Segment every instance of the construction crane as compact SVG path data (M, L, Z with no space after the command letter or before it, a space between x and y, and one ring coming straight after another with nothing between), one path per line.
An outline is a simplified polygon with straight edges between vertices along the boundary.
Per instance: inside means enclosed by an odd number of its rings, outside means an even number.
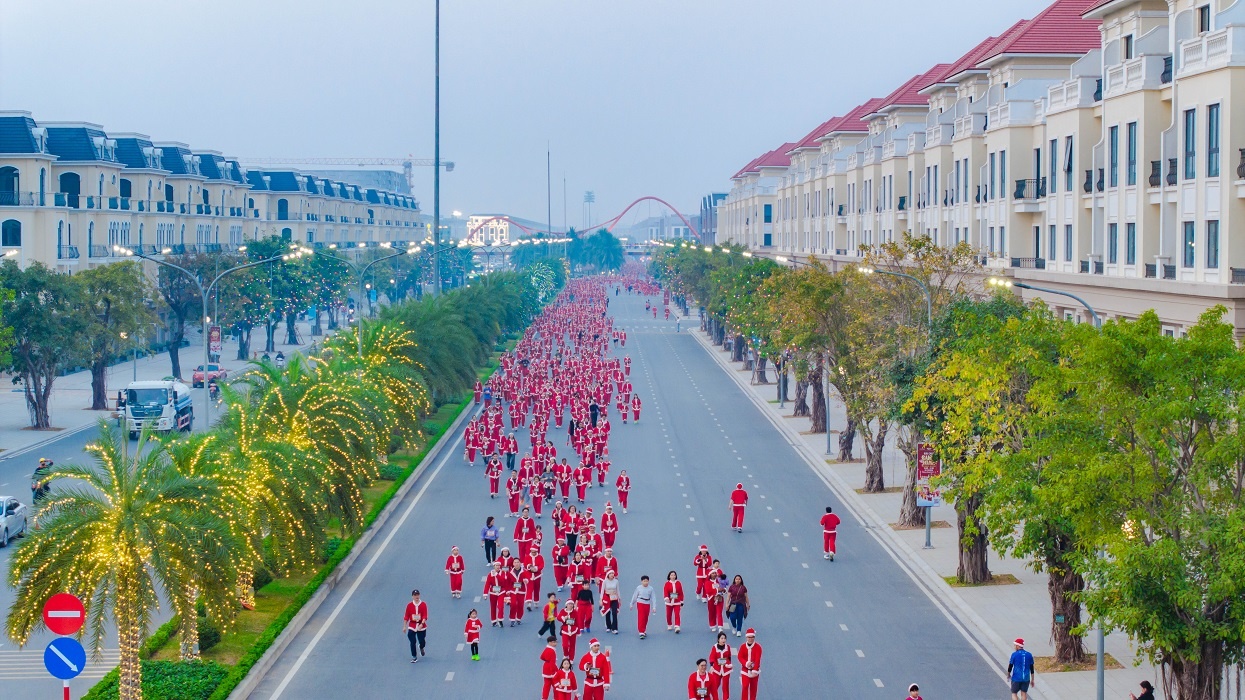
M410 156L403 158L352 157L300 158L258 158L242 157L238 159L245 165L296 165L341 166L351 165L360 167L373 166L401 166L409 188L414 192L414 182L413 171L415 167L431 167L435 165L434 159L423 159ZM442 160L441 164L447 172L453 172L454 162Z

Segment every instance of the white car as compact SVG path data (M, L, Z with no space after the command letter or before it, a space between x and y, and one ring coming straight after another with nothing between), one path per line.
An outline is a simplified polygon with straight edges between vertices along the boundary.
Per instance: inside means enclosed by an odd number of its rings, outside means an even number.
M16 498L5 496L0 496L0 548L6 547L11 538L26 534L28 527L28 511L27 506L19 502Z

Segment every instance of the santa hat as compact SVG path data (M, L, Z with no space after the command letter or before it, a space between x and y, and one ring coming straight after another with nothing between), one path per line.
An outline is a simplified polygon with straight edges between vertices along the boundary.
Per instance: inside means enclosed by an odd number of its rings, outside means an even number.
M586 513L591 513L594 511L590 507L585 510Z
M590 646L599 646L600 644L599 640L595 638L593 638L589 643Z
M605 507L607 509L613 508L610 502L606 502Z
M700 546L700 550L708 551L708 548L706 544L701 544Z
M755 630L752 628L748 628L745 633L745 635L751 637L755 636Z
M1015 646L1024 647L1025 643L1023 638L1022 638L1017 637L1014 641Z

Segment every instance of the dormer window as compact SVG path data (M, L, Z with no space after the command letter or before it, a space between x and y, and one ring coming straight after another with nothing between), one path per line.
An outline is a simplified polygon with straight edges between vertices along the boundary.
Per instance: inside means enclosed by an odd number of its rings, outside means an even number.
M46 152L46 141L47 133L46 128L40 127L31 128L31 134L35 141L36 149L40 152Z
M1211 9L1209 4L1197 7L1197 10L1199 33L1205 33L1211 31Z

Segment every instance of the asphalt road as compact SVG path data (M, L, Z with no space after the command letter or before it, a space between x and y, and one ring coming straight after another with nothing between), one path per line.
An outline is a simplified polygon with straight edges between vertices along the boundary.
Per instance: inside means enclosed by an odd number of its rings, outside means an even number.
M626 467L633 480L630 513L621 516L616 552L627 597L642 573L660 582L672 568L691 586L695 549L704 542L730 573L744 576L754 606L746 625L756 628L765 653L759 692L762 698L901 698L911 682L920 683L925 698L996 698L1005 687L998 675L882 547L842 508L826 487L688 332L643 314L643 299L615 296L610 308L629 335L628 347L616 350L633 358L632 380L645 405L640 424L620 425L615 416L610 448L615 470ZM332 689L360 697L501 698L540 697L538 613L529 613L520 628L484 628L480 662L472 662L463 646L462 626L472 606L486 614L487 603L476 599L486 567L477 534L487 514L498 516L504 542L512 537L502 501L490 501L481 469L464 464L459 435L452 450L425 473L317 613L274 664L251 697L258 699L323 697ZM705 607L693 600L685 608L682 635L667 632L658 609L645 641L636 637L634 612L623 611L620 635L605 635L598 616L592 630L610 648L616 671L610 698L681 698L696 659L706 655L716 636L709 631ZM430 607L429 654L419 664L410 665L401 621L411 588L420 588ZM845 515L836 562L822 560L819 518L828 504ZM451 600L442 566L451 546L458 544L467 558L468 574L463 600ZM744 533L729 530L728 494L741 480L752 495ZM589 490L589 504L598 515L613 493ZM740 695L736 670L731 695ZM553 577L546 570L545 593Z

